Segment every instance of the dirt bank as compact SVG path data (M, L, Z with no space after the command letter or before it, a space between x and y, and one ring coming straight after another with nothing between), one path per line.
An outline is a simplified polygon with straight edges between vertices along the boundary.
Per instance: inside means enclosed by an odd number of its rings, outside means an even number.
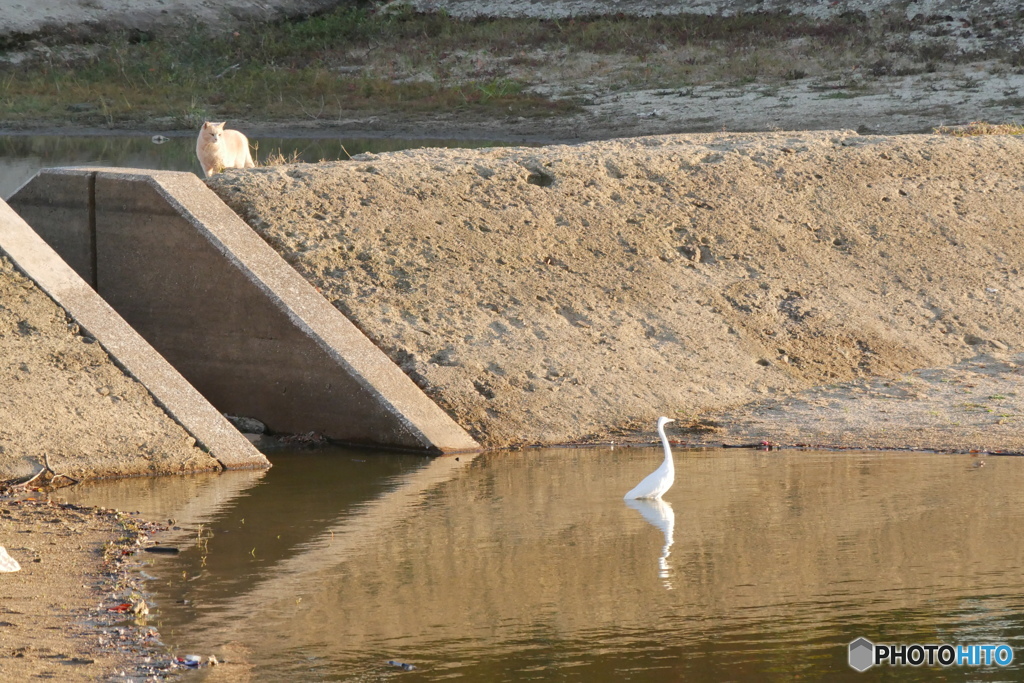
M195 440L159 407L145 388L116 365L106 351L30 280L18 271L6 257L0 254L0 376L4 377L0 405L0 481L25 478L39 471L45 455L56 472L78 478L170 473L219 469L218 463L195 444Z
M761 398L787 396L809 387L956 363L984 351L1007 351L1024 342L1020 264L1024 251L1015 235L1024 215L1018 176L1024 160L1024 143L1013 137L961 139L937 136L870 137L848 132L650 137L535 149L427 150L361 156L348 163L288 166L222 174L210 182L216 191L399 364L462 425L488 446L588 441L651 423L661 413L696 423ZM1011 433L999 438L999 448L1018 449L1020 440Z

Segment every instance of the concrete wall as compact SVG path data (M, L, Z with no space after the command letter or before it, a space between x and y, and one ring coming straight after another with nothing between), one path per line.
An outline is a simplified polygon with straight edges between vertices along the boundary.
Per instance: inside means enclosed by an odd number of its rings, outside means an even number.
M275 432L296 433L314 431L344 442L440 452L475 451L479 446L395 365L191 173L81 168L44 170L11 197L10 204L134 327L220 411L259 418Z
M169 416L179 424L224 468L266 468L269 462L162 357L134 330L34 232L31 227L4 202L0 200L0 253L6 256L102 346L121 368L143 385ZM183 462L169 463L159 472L140 462L139 467L99 465L82 469L85 475L98 477L129 473L149 474L204 467L190 463L187 468ZM101 449L106 455L131 457L139 452L138 447L122 447L113 434L108 434ZM54 410L54 398L39 406L40 412ZM59 214L67 209L58 206L56 210ZM32 449L13 448L13 452ZM78 410L77 415L89 414Z
M56 182L42 183L28 183L17 191L17 201L10 197L10 206L18 212L18 206L47 206L46 213L31 212L26 216L32 228L83 280L95 289L95 240L91 227L94 206L91 202L95 180L95 175L76 173L63 174L58 172ZM33 224L32 218L45 218L41 223ZM82 203L82 197L87 198L86 204Z

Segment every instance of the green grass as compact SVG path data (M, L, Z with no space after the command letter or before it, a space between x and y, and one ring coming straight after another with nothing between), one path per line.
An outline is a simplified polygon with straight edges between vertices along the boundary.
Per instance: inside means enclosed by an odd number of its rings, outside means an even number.
M395 40L398 45L416 35L431 34L431 44L445 44L445 18L374 17L367 10L347 8L301 22L252 25L251 30L217 34L197 25L177 35L141 41L129 34L114 35L89 59L35 61L24 67L0 67L0 109L5 123L54 120L111 125L140 122L157 117L171 117L178 127L194 127L207 119L253 118L277 120L345 118L364 110L399 109L410 113L474 109L526 116L560 113L576 108L572 101L556 101L524 92L527 83L500 77L445 79L442 74L424 81L406 81L364 59L351 59L353 50L371 51ZM437 55L411 49L395 54L406 58L410 66L436 64ZM351 63L359 69L339 71L338 65Z
M679 88L708 83L778 83L850 72L859 66L900 61L903 72L923 70L936 55L889 39L893 35L909 32L910 24L896 16L872 20L854 14L823 21L782 14L757 14L720 17L689 15L650 18L586 17L556 21L525 19L457 20L443 13L420 14L404 9L389 13L377 12L370 4L348 4L321 15L294 21L254 23L233 32L196 25L154 36L137 32L104 36L102 43L61 51L64 36L34 36L55 48L49 56L37 56L17 66L0 66L0 124L66 122L84 125L130 125L160 118L177 127L196 127L203 119L315 120L330 121L383 111L419 113L473 112L493 116L546 116L579 110L571 98L548 98L530 92L537 69L557 70L566 83L575 84L594 78L615 86ZM10 41L0 49L14 52L24 47Z

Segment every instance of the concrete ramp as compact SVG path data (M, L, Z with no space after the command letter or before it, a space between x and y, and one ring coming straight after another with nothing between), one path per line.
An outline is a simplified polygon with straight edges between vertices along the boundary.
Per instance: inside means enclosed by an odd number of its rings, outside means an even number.
M45 169L13 195L8 202L110 305L221 411L259 418L274 432L299 433L314 431L341 442L442 453L478 450L480 446L345 317L326 300L192 173L96 168Z
M39 237L6 203L0 200L0 252L5 255L84 329L98 341L120 366L143 385L170 416L188 432L222 467L230 469L269 468L269 462L163 358L134 330ZM100 477L109 473L99 472Z

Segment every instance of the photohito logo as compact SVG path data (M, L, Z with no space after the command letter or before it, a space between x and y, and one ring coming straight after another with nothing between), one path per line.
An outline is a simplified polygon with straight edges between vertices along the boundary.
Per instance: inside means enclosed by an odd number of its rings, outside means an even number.
M1013 649L1007 644L956 645L944 644L909 645L875 644L862 637L849 643L848 661L851 668L863 672L875 665L886 663L892 666L965 666L1008 666L1013 660Z

